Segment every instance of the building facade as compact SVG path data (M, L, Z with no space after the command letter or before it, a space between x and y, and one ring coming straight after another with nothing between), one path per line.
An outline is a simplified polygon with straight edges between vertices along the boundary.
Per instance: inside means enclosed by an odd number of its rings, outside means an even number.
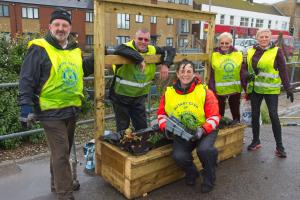
M0 33L14 37L17 33L22 34L45 33L48 29L50 14L58 7L64 8L71 14L72 20L72 32L77 33L80 47L88 51L92 50L94 27L93 0L11 0L0 0ZM125 13L118 13L116 14L106 13L105 18L106 28L105 32L106 42L106 46L116 46L131 39L139 28L145 28L149 30L151 34L151 39L153 43L162 46L170 46L184 48L193 46L192 40L194 36L192 33L192 21L169 18L159 18L154 15L152 16L133 15ZM193 9L193 0L140 0L141 3L155 4L167 6L176 6L188 11Z
M260 28L267 28L271 29L273 35L277 34L281 31L286 36L289 32L289 22L290 18L284 15L277 9L273 5L253 3L252 0L231 0L229 4L227 0L213 0L210 5L207 0L194 0L195 4L194 7L203 11L210 11L216 13L216 23L215 30L216 36L223 32L230 32L234 34L236 38L240 38L255 37L256 31ZM205 38L207 28L207 24L201 22L200 35L201 39Z

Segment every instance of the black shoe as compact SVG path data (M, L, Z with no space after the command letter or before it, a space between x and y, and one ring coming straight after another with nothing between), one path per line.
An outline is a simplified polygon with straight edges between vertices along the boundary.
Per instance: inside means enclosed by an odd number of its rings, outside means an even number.
M199 175L198 171L197 174L192 176L187 176L185 177L185 181L186 185L190 186L194 186L196 184L196 180L199 176Z
M283 147L276 147L275 153L276 155L277 156L281 158L286 158L287 156L287 155Z
M251 144L247 147L247 150L252 151L254 151L262 147L262 144L261 146L260 141L255 141L253 140Z
M210 186L206 184L202 184L201 187L201 193L207 193L212 191L214 187L212 186Z

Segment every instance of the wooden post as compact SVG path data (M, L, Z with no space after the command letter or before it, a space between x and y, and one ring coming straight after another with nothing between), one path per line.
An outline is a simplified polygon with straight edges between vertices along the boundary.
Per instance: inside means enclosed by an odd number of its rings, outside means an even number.
M97 142L104 131L104 106L105 84L104 78L105 60L105 22L104 3L98 0L95 0L94 3L94 56L95 60L94 67L94 76L95 104L95 126L96 154L95 153L96 161L96 174L101 175L101 154L100 156L101 149L100 142Z
M210 19L210 21L208 23L207 44L206 47L206 54L208 54L209 55L208 60L208 62L206 62L204 74L204 81L207 85L209 82L209 80L211 72L211 55L213 51L214 43L215 24L215 16L211 16Z

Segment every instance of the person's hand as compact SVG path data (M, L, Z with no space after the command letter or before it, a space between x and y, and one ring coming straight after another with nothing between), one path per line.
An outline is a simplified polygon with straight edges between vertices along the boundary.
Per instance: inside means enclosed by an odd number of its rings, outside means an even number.
M33 112L33 106L29 105L22 105L21 108L21 114L19 118L19 120L21 123L22 128L25 129L29 129L33 126L36 121L36 118Z
M197 128L194 135L191 139L193 141L195 141L201 139L202 135L203 137L204 132L203 128L199 127L197 127Z
M295 101L294 100L294 95L292 91L293 90L288 90L286 91L287 95L287 99L290 99L291 102Z
M160 78L161 80L165 80L169 77L168 76L169 69L167 65L161 65L160 68Z
M105 135L102 136L102 139L106 141L112 141L116 142L121 141L119 140L123 137L122 136L119 132L115 133L112 133Z
M247 72L246 75L246 80L249 81L253 81L255 77L256 76L252 73Z
M140 68L142 72L144 72L146 65L145 61L143 60L140 64Z

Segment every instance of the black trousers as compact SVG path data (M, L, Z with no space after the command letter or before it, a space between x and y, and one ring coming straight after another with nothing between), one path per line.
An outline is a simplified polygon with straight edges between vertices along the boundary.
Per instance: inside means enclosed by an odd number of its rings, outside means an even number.
M282 132L280 123L278 115L278 94L259 94L254 92L250 94L251 107L252 115L252 126L253 140L259 140L260 130L259 118L260 114L260 110L261 104L264 98L269 112L269 116L271 120L272 126L272 128L277 147L283 147L282 140Z
M219 111L221 116L223 117L225 113L225 108L226 100L228 97L228 101L229 105L233 120L241 121L240 120L240 99L241 93L236 93L236 94L221 96L217 95L218 102L219 104Z
M110 98L112 101L115 116L117 131L119 131L124 130L128 128L130 124L130 119L131 121L133 126L135 130L139 130L142 129L147 128L147 119L146 114L145 101L147 96L133 97L129 97L118 95L114 93Z
M206 136L203 136L200 140L195 142L187 141L176 136L174 138L173 148L173 152L172 156L175 161L185 172L187 178L191 177L195 177L198 173L193 161L192 152L195 148L199 159L203 167L203 184L210 186L213 186L216 178L215 171L216 173L216 165L218 154L218 152L214 145L218 133L218 129Z

